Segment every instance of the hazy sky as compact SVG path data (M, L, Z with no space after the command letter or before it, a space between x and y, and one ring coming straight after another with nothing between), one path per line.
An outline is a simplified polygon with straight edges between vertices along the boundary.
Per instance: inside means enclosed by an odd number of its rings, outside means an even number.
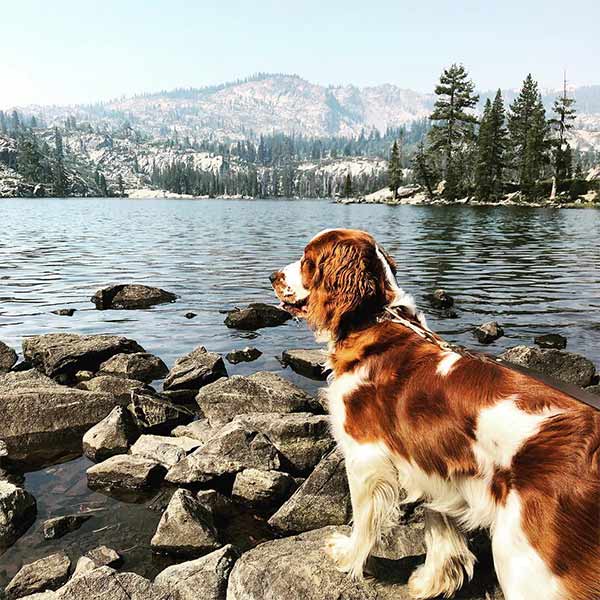
M560 86L563 68L567 68L570 81L575 85L600 84L600 3L596 0L506 0L502 1L352 0L17 0L0 6L0 108L12 105L89 102L139 92L220 83L261 71L295 73L317 83L372 85L387 82L422 91L431 90L442 68L453 62L464 62L479 89L516 87L530 70L545 88Z

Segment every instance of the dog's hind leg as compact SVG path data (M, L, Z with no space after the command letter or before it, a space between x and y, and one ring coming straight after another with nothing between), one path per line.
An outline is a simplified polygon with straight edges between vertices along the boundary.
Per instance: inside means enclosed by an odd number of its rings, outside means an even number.
M409 591L413 597L421 599L432 598L440 596L447 598L452 596L463 584L466 575L470 580L473 576L475 557L469 550L465 536L456 524L452 518L428 509L425 512L425 541L427 552L425 563L414 571L409 580Z
M384 451L376 445L359 445L353 452L346 454L346 469L348 477L353 513L353 526L351 536L336 534L327 542L326 549L340 570L349 573L352 578L359 579L363 578L363 567L374 545L379 539L383 527L388 524L397 508L399 499L399 485L396 470Z

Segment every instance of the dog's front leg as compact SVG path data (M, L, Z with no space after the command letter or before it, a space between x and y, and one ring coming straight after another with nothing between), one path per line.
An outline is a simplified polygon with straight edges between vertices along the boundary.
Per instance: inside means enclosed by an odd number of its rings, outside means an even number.
M431 598L441 596L449 598L463 585L465 572L470 580L473 576L474 564L476 559L470 551L464 534L458 527L452 518L428 509L425 512L425 540L427 551L425 563L415 570L409 580L409 590L412 596L419 599Z
M353 512L353 527L350 537L338 533L330 538L326 546L328 552L340 570L346 572L355 579L363 579L363 568L372 548L379 539L383 526L387 525L398 504L399 488L396 471L390 461L376 449L364 448L358 453L345 459Z

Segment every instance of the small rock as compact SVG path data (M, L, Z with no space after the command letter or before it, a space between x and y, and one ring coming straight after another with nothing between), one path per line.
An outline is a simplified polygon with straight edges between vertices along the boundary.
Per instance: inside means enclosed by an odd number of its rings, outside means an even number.
M183 489L178 489L174 494L158 525L156 532L151 541L151 546L154 551L184 556L196 557L216 549L221 546L217 538L217 533L214 527L212 515L196 500L190 491Z
M17 361L17 353L11 348L5 344L0 340L0 374L10 371Z
M157 379L161 379L167 375L168 369L164 362L158 357L149 353L131 353L127 354L118 354L112 357L100 365L100 372L107 374L149 383Z
M164 467L157 462L140 456L124 455L117 455L87 469L88 485L92 488L117 489L126 489L139 490L160 484L165 472Z
M141 435L133 445L130 450L131 454L145 457L159 462L168 468L183 459L187 454L201 445L201 443L191 438L183 437L174 437L151 435Z
M11 600L47 590L56 590L67 581L71 564L69 557L63 552L58 552L47 557L25 565L21 568L7 586L5 590L5 595L7 600Z
M76 311L76 309L72 308L67 308L65 309L59 309L51 311L54 314L61 316L73 316Z
M131 402L128 406L129 411L133 416L138 427L143 430L151 430L155 432L169 431L178 425L188 423L194 419L195 414L182 406L178 406L163 397L150 393L134 390L131 394Z
M258 372L248 377L239 375L217 381L201 389L196 397L196 402L213 427L229 422L237 415L247 413L260 413L273 412L286 413L310 411L313 406L313 400L302 390L278 375L270 372Z
M592 394L596 394L596 395L600 396L600 384L595 385L589 386L585 388L586 391Z
M226 359L232 364L237 364L241 362L250 362L255 360L259 358L262 354L262 352L256 348L252 347L246 347L240 350L235 350L230 352L226 355Z
M118 566L121 562L121 556L115 550L104 545L103 545L90 550L84 555L91 560L92 560L96 567L109 566Z
M88 381L94 377L94 373L92 371L84 370L80 370L82 371L77 371L75 374L75 381L79 383L83 382Z
M229 575L236 561L239 557L239 552L235 547L229 544L200 558L168 567L156 576L155 582L168 589L175 594L176 600L224 600L226 596L227 586Z
M0 548L6 548L12 545L29 527L35 520L37 509L35 498L27 491L7 481L0 480Z
M175 427L170 434L177 437L188 437L197 440L202 443L208 441L217 431L211 427L207 419L199 419L186 425L182 425Z
M289 313L275 306L262 303L254 303L243 309L236 309L229 312L224 322L227 327L246 330L253 330L265 327L272 327L280 325L293 318Z
M591 361L581 355L561 350L551 349L542 349L524 346L516 346L500 354L500 358L555 378L561 381L582 387L586 387L592 384L595 373L595 366Z
M102 461L112 456L126 453L139 435L139 431L129 411L121 407L115 407L109 415L85 434L82 441L84 454L91 460L95 462Z
M191 319L197 316L197 314L193 312L188 312L184 314L184 317L188 319Z
M91 300L99 310L114 309L143 309L158 304L172 302L176 301L177 295L159 288L136 284L120 284L118 285L111 285L96 292Z
M349 522L351 515L351 509L350 498L343 454L337 449L322 459L312 473L290 498L269 520L269 523L277 532L287 534L315 529L329 525L341 525Z
M326 355L321 349L291 349L283 352L282 357L282 362L292 368L296 372L307 377L318 380L326 380L326 370L324 366Z
M504 335L504 330L497 322L493 321L489 321L481 325L474 329L474 334L480 343L484 344L488 344L498 339Z
M551 349L557 349L561 350L566 348L567 344L567 338L559 334L543 334L534 338L534 343L542 348Z
M188 354L178 359L169 372L163 385L164 392L180 392L185 400L193 400L199 389L208 384L228 375L222 358L217 354L208 352L202 345Z
M454 305L454 298L450 295L443 289L436 289L433 293L425 295L425 297L430 303L434 308L442 309L449 308Z
M271 509L278 506L287 499L295 488L295 481L290 475L276 471L269 471L254 469L246 469L236 475L232 491L232 498L240 503L256 509Z
M75 578L88 573L92 571L97 568L92 560L85 556L81 556L78 560L74 569L72 577Z
M46 520L43 524L43 535L45 539L57 539L62 537L71 532L75 531L80 528L83 523L92 518L92 514L75 514L57 517Z

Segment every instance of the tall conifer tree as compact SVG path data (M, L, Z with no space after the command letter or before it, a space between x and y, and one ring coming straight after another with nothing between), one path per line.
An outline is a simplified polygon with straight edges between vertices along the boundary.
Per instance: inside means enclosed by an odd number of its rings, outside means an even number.
M397 199L397 191L402 182L403 177L401 164L399 147L397 141L395 140L392 147L388 167L388 176L390 189L393 193L393 198Z
M566 138L568 131L573 128L573 122L576 117L575 99L567 96L567 83L565 74L563 85L563 94L555 100L552 111L557 115L549 120L549 124L556 136L553 141L554 151L554 173L558 187L563 180L572 178L572 155L570 146Z

